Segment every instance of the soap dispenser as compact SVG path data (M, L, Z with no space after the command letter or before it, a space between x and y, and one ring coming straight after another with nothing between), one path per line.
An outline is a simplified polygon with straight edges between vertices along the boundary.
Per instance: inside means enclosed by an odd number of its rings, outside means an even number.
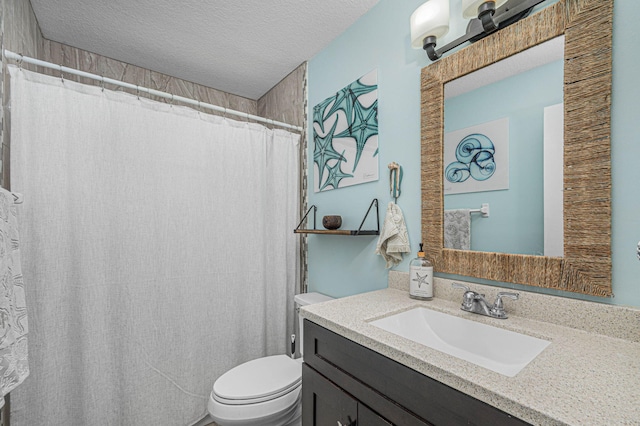
M409 292L411 298L423 300L429 300L433 299L433 265L425 258L425 254L423 250L423 245L421 242L417 257L410 262L410 288Z

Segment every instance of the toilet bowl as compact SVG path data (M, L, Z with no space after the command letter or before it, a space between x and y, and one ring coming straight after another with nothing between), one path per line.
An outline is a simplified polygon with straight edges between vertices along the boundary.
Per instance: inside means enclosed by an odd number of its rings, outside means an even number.
M301 426L301 418L302 358L293 359L286 355L275 355L252 360L237 366L220 376L214 384L207 407L210 417L220 426ZM319 293L306 293L295 296L296 308L333 299ZM302 318L299 318L299 348L302 355Z
M301 416L297 413L301 396L301 359L294 360L285 355L277 355L253 360L235 367L224 374L215 382L208 404L208 410L213 420L221 426L234 425L250 426L254 425L267 426L294 425L294 421Z

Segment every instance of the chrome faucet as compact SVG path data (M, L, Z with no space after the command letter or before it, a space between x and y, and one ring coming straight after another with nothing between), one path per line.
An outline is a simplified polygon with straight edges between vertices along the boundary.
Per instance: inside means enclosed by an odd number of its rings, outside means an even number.
M484 295L471 290L468 286L457 283L452 283L453 288L461 289L465 291L463 295L463 301L461 307L462 310L487 316L495 318L503 319L507 318L503 303L502 298L505 297L515 300L519 299L519 293L503 292L499 292L496 297L496 299L492 306L485 299Z

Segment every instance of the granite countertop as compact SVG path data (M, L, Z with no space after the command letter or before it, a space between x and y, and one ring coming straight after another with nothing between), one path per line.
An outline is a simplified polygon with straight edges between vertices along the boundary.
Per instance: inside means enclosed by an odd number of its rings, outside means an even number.
M429 301L420 301L409 298L406 291L390 288L304 307L299 311L302 316L328 329L443 383L535 425L640 425L640 344L637 340L614 337L520 316L512 316L504 321L462 311L459 302L440 298ZM423 306L434 310L545 339L553 342L515 377L508 377L414 342L368 324L370 321L419 306ZM638 323L629 325L638 329Z

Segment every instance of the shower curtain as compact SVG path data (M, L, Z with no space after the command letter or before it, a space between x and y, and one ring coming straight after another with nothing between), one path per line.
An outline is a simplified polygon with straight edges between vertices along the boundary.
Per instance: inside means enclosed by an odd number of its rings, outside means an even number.
M203 417L214 380L231 367L256 357L285 352L293 318L293 295L296 287L297 241L293 232L298 220L298 135L196 112L188 108L169 105L12 68L11 75L11 190L25 194L21 214L22 259L30 324L30 377L11 396L11 421L14 426L72 425L190 425Z

